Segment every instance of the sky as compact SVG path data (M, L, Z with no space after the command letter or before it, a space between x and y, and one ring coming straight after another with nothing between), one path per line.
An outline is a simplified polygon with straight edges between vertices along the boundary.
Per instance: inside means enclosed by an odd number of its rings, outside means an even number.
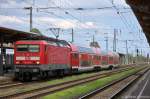
M136 49L138 48L140 52L144 55L148 54L150 49L144 34L134 14L130 8L126 3L124 0L0 0L0 26L5 27L26 31L29 31L29 10L24 9L24 7L33 7L33 28L38 28L42 33L44 35L51 37L55 37L53 33L50 30L50 28L61 28L59 39L63 39L69 41L70 43L71 39L71 30L73 27L74 33L74 43L78 45L88 47L90 42L92 41L93 36L94 34L95 39L100 45L102 50L106 50L106 39L108 36L108 42L109 50L112 51L113 49L113 45L114 29L117 30L116 36L117 40L117 52L124 53L126 53L126 45L125 40L129 40L127 45L130 54L136 55ZM50 8L48 9L43 9L45 8ZM81 10L76 10L80 8Z

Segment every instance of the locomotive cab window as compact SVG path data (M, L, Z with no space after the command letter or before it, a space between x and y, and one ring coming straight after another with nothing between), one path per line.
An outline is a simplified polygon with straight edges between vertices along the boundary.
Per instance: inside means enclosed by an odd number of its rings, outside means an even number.
M29 52L39 52L39 45L29 45Z
M28 45L17 45L17 51L22 52L24 52L28 51Z
M65 45L61 43L59 43L57 44L61 47L65 47Z
M16 46L18 47L16 48L18 52L39 52L39 48L40 50L39 45L27 45L21 44Z

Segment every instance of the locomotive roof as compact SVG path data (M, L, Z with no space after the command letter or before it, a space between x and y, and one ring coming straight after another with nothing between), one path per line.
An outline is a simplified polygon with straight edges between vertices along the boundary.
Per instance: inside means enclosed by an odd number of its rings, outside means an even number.
M16 44L48 44L58 46L69 46L67 42L63 40L56 40L58 41L50 40L20 40L22 41L17 41ZM28 41L28 42L27 43L27 41Z
M17 41L16 44L46 44L46 41L42 40L20 40L22 41ZM28 41L28 42L27 43L27 41Z

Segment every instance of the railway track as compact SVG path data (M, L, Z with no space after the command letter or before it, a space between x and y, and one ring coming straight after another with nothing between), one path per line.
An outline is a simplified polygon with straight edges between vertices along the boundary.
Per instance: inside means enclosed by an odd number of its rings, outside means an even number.
M0 84L0 89L12 88L13 87L20 86L24 85L24 83L18 82L5 82L7 83Z
M118 73L124 71L128 70L130 68L124 68L126 69L113 70L113 71L101 74L97 74L92 76L83 78L81 79L69 81L53 85L46 86L41 88L36 89L24 92L17 93L15 94L4 96L0 96L0 98L11 99L15 98L16 99L31 98L35 98L47 95L47 94L51 94L56 92L59 91L64 90L64 89L79 85L85 83L93 81L101 78L106 77L110 75Z
M122 92L133 83L137 81L137 79L138 79L144 74L148 71L150 70L150 68L147 68L135 74L129 75L129 76L115 81L101 88L95 90L87 94L80 97L78 98L81 99L98 99L96 98L103 99L116 99L118 95Z
M4 82L0 83L0 87L2 85L5 85L11 83L11 81L7 81L9 82Z

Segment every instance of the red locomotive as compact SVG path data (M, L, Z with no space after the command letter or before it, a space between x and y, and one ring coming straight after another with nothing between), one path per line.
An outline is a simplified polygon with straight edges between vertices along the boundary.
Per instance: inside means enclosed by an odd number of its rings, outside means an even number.
M49 75L61 75L73 72L85 71L90 70L99 70L102 68L109 68L111 69L119 63L119 56L117 53L111 52L107 53L102 51L98 48L88 48L72 45L74 44L69 44L68 42L60 40L23 40L21 41L17 41L15 45L14 61L15 65L15 77L20 79L23 80L30 80L34 77L46 77Z

